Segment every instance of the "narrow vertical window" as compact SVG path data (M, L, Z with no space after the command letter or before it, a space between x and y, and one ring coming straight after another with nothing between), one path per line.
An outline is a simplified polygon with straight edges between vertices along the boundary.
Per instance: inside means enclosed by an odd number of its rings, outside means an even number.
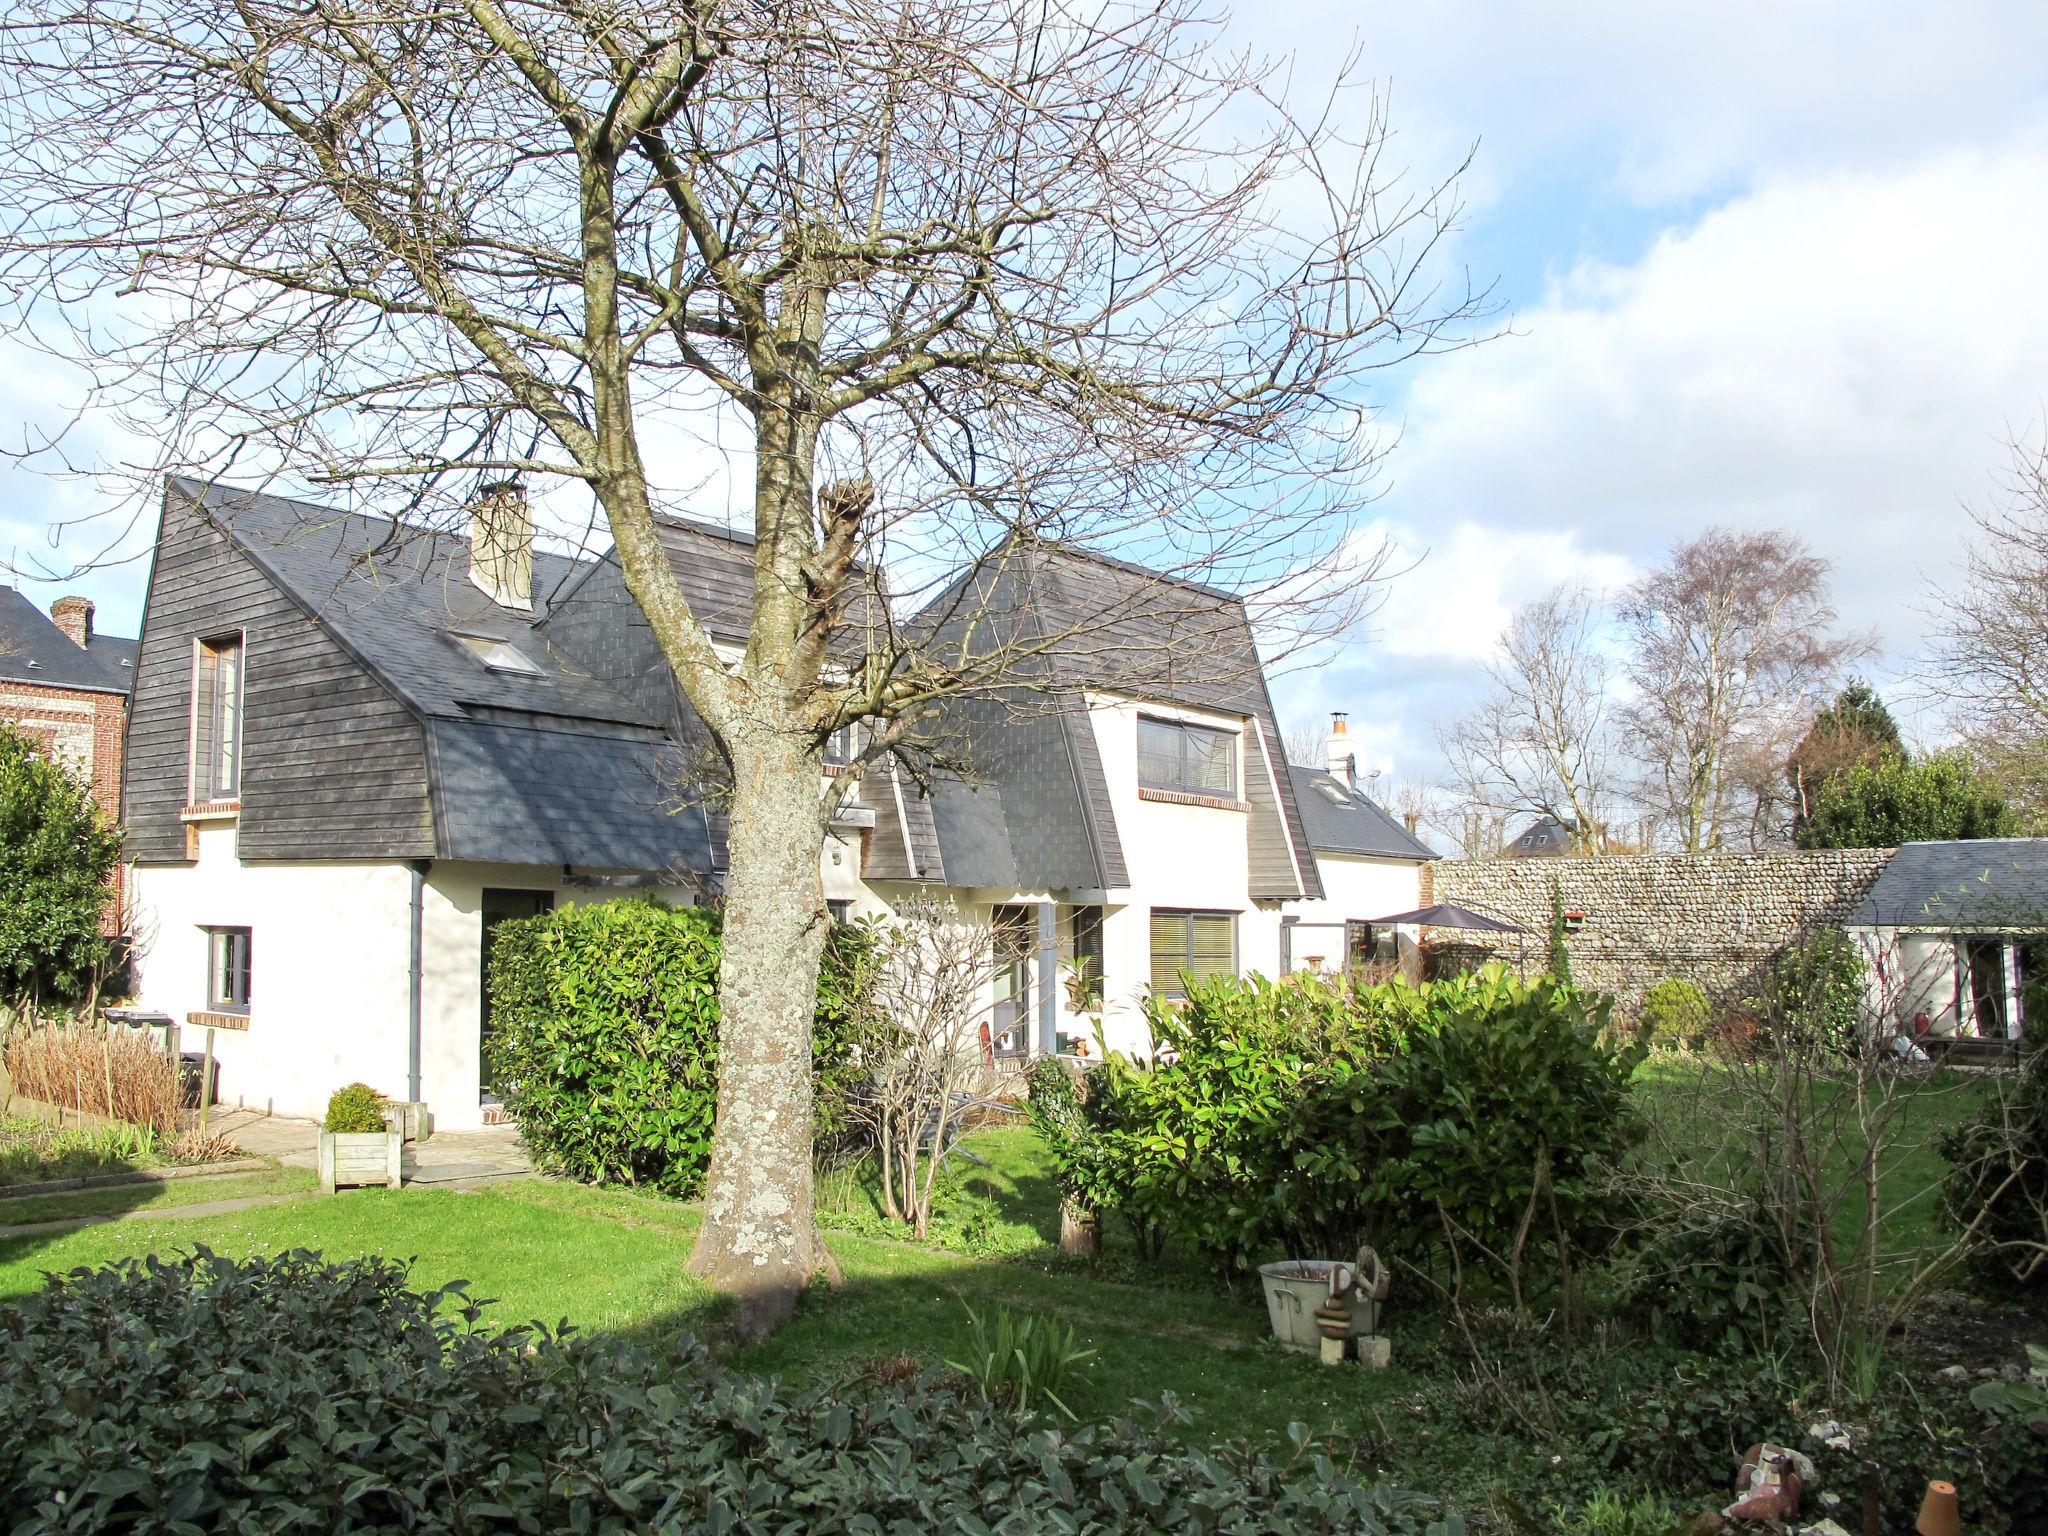
M199 802L239 798L240 770L243 688L243 646L239 634L203 640L198 647L195 689L192 800Z

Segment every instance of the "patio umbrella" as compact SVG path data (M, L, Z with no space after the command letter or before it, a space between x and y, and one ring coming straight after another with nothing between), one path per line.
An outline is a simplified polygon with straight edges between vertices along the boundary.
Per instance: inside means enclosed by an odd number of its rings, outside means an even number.
M1516 925L1481 914L1454 903L1444 903L1416 910L1370 920L1372 927L1411 925L1519 934L1526 931Z

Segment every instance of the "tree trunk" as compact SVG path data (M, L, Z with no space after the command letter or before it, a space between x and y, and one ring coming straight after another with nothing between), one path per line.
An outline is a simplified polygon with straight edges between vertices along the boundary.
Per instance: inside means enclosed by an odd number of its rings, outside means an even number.
M1078 1209L1064 1202L1061 1206L1061 1226L1058 1247L1063 1254L1078 1256L1095 1256L1101 1253L1101 1229L1099 1217L1095 1213Z
M814 751L786 724L756 720L727 740L733 775L726 908L719 986L721 1010L718 1109L703 1221L691 1261L692 1272L740 1299L739 1330L750 1338L764 1337L788 1318L812 1276L822 1270L836 1280L836 1266L820 1240L814 1217L811 1045L818 973L828 928L821 883L820 769Z

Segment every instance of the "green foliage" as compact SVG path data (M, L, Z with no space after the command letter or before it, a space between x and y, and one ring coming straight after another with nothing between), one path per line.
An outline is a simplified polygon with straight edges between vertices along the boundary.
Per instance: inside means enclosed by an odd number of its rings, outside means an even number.
M0 723L0 1004L41 1008L75 1003L88 995L109 961L111 946L101 927L121 846L121 830L97 806L85 781L39 756L27 735Z
M1760 1205L1703 1213L1666 1207L1645 1211L1626 1249L1617 1258L1613 1275L1621 1311L1641 1321L1659 1341L1694 1348L1726 1348L1731 1341L1767 1344L1798 1311L1789 1301L1781 1235L1772 1229Z
M490 1066L538 1166L584 1180L647 1184L684 1197L697 1191L708 1163L716 1106L720 912L712 908L674 908L649 898L572 905L498 925L494 935ZM873 940L860 926L835 927L820 974L814 1043L815 1124L821 1144L832 1142L845 1122L845 1096L858 1071L852 1055L872 980Z
M1975 1264L1988 1278L2048 1290L2048 1030L2029 1027L2017 1075L1992 1078L1977 1117L1943 1133L1937 1145L1948 1166L1941 1186L1943 1221L1955 1232L1976 1231L1978 1247ZM2048 1016L2048 998L2031 993L2026 1004L2029 1019Z
M1761 1015L1764 1029L1790 1046L1817 1048L1840 1055L1854 1055L1864 1044L1862 1024L1866 1003L1866 963L1858 943L1836 928L1820 928L1781 952L1769 967L1762 996L1752 1000Z
M381 1132L388 1128L383 1115L384 1099L375 1089L358 1082L339 1089L330 1098L323 1124L326 1131L341 1134L357 1134Z
M1655 1049L1695 1048L1705 1039L1711 1019L1710 1005L1705 993L1696 983L1684 978L1670 977L1657 982L1646 992L1641 1011L1641 1035Z
M1680 1508L1655 1495L1633 1495L1602 1489L1573 1508L1553 1506L1553 1527L1559 1536L1671 1536L1691 1523Z
M1185 1008L1152 1007L1157 1060L1145 1068L1114 1056L1088 1078L1089 1140L1054 1129L1063 1168L1087 1145L1088 1167L1108 1170L1089 1189L1097 1210L1112 1210L1181 1244L1206 1264L1240 1273L1271 1257L1347 1257L1368 1238L1390 1256L1415 1259L1441 1251L1447 1227L1459 1234L1469 1274L1490 1267L1480 1247L1508 1255L1533 1203L1542 1217L1522 1244L1526 1256L1555 1251L1559 1236L1578 1253L1602 1249L1613 1210L1602 1181L1636 1135L1627 1082L1641 1051L1603 1041L1607 1007L1547 978L1528 984L1494 970L1418 986L1398 982L1366 989L1296 977L1281 983L1217 977L1192 988ZM1041 1123L1060 1124L1048 1096Z
M1555 1278L1566 1260L1607 1249L1621 1213L1608 1178L1640 1134L1629 1083L1645 1051L1641 1044L1613 1045L1606 1036L1609 999L1589 999L1548 977L1525 983L1497 966L1481 972L1412 989L1426 1010L1426 1024L1409 1032L1404 1050L1336 1067L1306 1091L1292 1130L1291 1175L1282 1186L1293 1224L1339 1254L1345 1232L1370 1237L1382 1251L1412 1256L1452 1248L1464 1275L1504 1280L1519 1295L1532 1273Z
M1552 979L1560 985L1569 988L1573 983L1567 939L1566 917L1559 882L1553 879L1551 883L1552 908L1548 936L1548 972Z
M1912 841L1984 839L2011 835L2017 829L2015 817L2001 795L1979 772L1966 751L1954 750L1911 760L1894 756L1873 764L1860 764L1828 776L1810 798L1808 816L1795 830L1796 845L1805 849L1889 847Z
M236 1263L205 1252L71 1271L0 1320L0 1500L16 1536L91 1536L115 1530L409 1532L440 1536L546 1531L715 1533L920 1531L942 1536L1033 1536L1112 1530L1287 1536L1459 1536L1461 1526L1424 1497L1353 1483L1302 1429L1288 1459L1244 1448L1190 1449L1166 1432L1173 1409L1055 1434L937 1383L797 1390L716 1369L689 1339L670 1336L658 1350L531 1327L489 1328L461 1285L415 1294L399 1265L374 1257L332 1266L304 1250Z
M987 1404L1013 1407L1024 1415L1034 1412L1033 1397L1044 1398L1070 1420L1078 1419L1059 1394L1075 1369L1097 1354L1097 1350L1078 1348L1073 1324L1033 1313L1014 1316L1007 1307L998 1304L992 1325L963 1301L973 1332L973 1349L967 1362L947 1361L948 1365L973 1381Z
M1971 1390L1971 1402L2000 1419L2012 1418L2024 1423L2031 1432L2048 1433L2048 1349L2029 1342L2026 1346L2030 1369L2028 1377L2017 1381L1998 1380L1982 1382Z

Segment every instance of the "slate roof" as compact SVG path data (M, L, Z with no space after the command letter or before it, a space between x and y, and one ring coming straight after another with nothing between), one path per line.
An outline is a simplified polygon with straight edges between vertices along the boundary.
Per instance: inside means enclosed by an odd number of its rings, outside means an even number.
M1253 896L1266 900L1321 896L1321 887L1290 775L1277 771L1280 734L1242 602L1230 595L1087 551L1051 543L1006 546L985 556L913 620L945 641L959 636L974 655L1010 654L1006 668L945 708L951 737L964 748L963 774L939 780L932 808L949 884L1020 889L1115 889L1132 883L1086 703L1090 691L1209 710L1247 720L1244 792L1250 808Z
M1330 773L1312 766L1288 765L1311 847L1318 853L1346 854L1418 862L1432 861L1439 856L1373 800Z
M2048 923L2048 839L2016 838L1907 843L1894 853L1867 896L1846 920L1848 926L1935 929L2038 927Z
M94 633L84 649L73 643L44 611L18 590L0 587L0 680L88 691L128 693L131 689L137 641Z
M436 857L650 872L701 873L711 868L709 823L701 809L677 811L682 753L653 710L613 689L550 646L536 628L586 562L536 550L533 616L498 607L468 580L466 540L425 534L395 540L393 523L314 504L176 478L172 491L204 509L242 551L419 717L427 736ZM491 669L455 636L464 634L508 642L536 668L532 675Z

